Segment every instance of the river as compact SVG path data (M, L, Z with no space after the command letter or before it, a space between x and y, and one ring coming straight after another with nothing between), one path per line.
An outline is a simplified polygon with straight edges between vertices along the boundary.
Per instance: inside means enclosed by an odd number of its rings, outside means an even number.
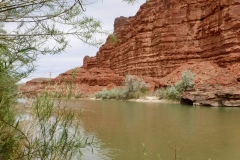
M240 129L239 125L240 119L240 108L223 108L195 107L176 104L146 103L140 102L118 101L113 101L71 100L67 105L77 110L83 109L83 116L81 119L83 126L84 134L90 137L94 137L96 144L91 153L88 148L83 153L83 160L90 160L104 159L109 160L137 160L144 159L154 160L159 158L165 160L173 160L175 155L183 160L238 160L240 157Z

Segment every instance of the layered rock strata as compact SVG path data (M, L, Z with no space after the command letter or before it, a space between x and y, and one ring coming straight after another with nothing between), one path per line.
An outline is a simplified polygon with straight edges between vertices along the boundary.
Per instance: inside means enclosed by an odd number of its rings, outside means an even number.
M106 68L101 69L97 68L99 69L94 68L87 70L83 68L79 67L79 68L72 69L66 72L61 74L57 77L49 81L44 80L46 79L39 78L28 81L25 86L21 86L20 90L26 95L30 96L35 95L41 93L45 90L48 90L56 92L70 92L68 88L71 88L75 95L76 94L91 94L98 91L102 90L104 88L109 89L115 87L121 86L124 80L124 77L117 75L119 74L114 74L111 70Z
M235 89L237 88L232 88L217 90L215 88L212 90L205 91L203 90L190 90L185 92L182 97L182 102L185 103L200 106L200 105L209 106L213 106L217 107L221 106L228 107L240 107L240 91L236 91Z
M48 78L36 78L31 80L27 82L25 83L27 84L23 84L19 85L18 89L20 90L20 95L23 94L27 96L34 96L38 93L40 93L44 90L47 85L51 84L52 79Z
M144 79L149 83L152 89L173 84L180 80L181 74L184 70L191 70L196 76L196 86L195 90L186 92L183 98L197 104L202 104L209 105L203 102L211 100L211 104L228 105L235 101L234 106L238 106L238 98L230 98L231 102L223 102L224 97L235 97L236 93L240 90L240 0L150 0L143 4L134 17L120 17L115 20L114 25L114 33L107 38L106 43L102 46L94 57L86 56L82 67L75 70L71 70L52 80L50 84L64 84L64 82L72 80L73 74L75 77L74 83L78 85L79 90L86 93L108 88L116 87L121 85L126 75L135 75ZM229 95L230 91L234 94L231 96L223 96L224 94ZM205 96L205 92L215 96Z
M142 6L137 14L133 17L128 18L122 17L116 19L114 25L114 31L113 35L109 36L105 44L100 49L95 57L88 57L84 58L84 68L88 69L96 67L103 68L110 68L113 72L124 76L128 74L160 78L164 77L185 63L190 61L197 63L203 61L211 61L223 68L240 62L240 0L150 0Z

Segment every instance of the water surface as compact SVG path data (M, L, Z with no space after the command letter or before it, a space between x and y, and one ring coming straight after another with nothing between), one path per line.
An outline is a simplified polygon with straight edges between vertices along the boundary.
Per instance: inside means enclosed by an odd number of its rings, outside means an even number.
M81 119L83 126L86 135L95 136L98 144L97 150L93 152L91 156L88 152L82 159L100 159L96 157L102 154L102 159L123 160L139 160L145 158L151 160L157 159L157 157L160 153L162 160L169 160L174 159L175 153L174 149L178 149L177 156L184 160L236 160L240 159L240 129L239 125L240 119L240 108L219 108L197 107L187 106L176 104L147 103L120 101L102 101L80 100L71 100L68 105L77 111L83 109L83 116ZM143 145L145 145L145 152Z

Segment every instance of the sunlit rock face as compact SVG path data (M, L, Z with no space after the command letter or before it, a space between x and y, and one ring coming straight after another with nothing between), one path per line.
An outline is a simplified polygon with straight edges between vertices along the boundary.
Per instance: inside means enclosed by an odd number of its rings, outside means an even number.
M226 67L240 62L240 1L238 0L151 0L145 3L134 17L127 18L123 17L117 18L114 25L114 33L116 40L109 36L106 43L101 47L95 57L85 57L83 67L89 69L94 67L109 68L115 72L123 76L129 74L160 78L164 77L182 65L188 62L193 62L197 63L203 61L210 61L219 65L219 67Z
M175 83L180 79L181 73L185 70L190 70L196 74L196 88L201 90L212 89L210 90L233 87L236 91L240 85L240 0L150 0L142 5L136 15L128 18L124 17L115 18L114 27L114 33L108 37L105 44L101 47L94 57L85 56L84 63L80 70L85 73L77 74L75 83L90 86L97 86L101 89L107 86L113 87L121 85L126 75L134 75L144 78L149 82L152 89L162 86L166 86ZM52 82L61 82L61 78L66 78L69 72L60 75Z

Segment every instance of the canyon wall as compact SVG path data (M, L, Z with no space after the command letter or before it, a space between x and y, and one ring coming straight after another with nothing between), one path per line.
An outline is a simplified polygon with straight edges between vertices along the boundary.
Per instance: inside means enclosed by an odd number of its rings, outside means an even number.
M109 36L105 44L100 49L95 57L85 57L83 67L87 69L96 67L101 68L108 68L119 75L124 76L129 74L134 75L160 78L164 77L185 63L192 62L211 61L223 68L240 62L240 0L151 0L141 6L137 14L133 17L128 18L122 17L116 19L114 25L114 31L113 35Z
M68 82L72 82L77 85L78 92L85 93L93 93L104 88L111 88L121 86L126 75L135 75L142 78L149 84L151 89L153 90L162 86L167 86L175 83L180 80L182 71L191 70L195 75L195 90L186 92L183 97L186 101L190 101L197 104L212 105L240 106L240 0L150 0L141 6L135 16L127 18L123 17L116 18L114 25L114 31L112 35L108 36L106 43L102 46L94 57L85 56L83 66L63 73L51 81L50 85L61 84ZM27 85L38 86L30 81ZM235 95L229 96L231 92ZM75 78L72 80L73 74Z

